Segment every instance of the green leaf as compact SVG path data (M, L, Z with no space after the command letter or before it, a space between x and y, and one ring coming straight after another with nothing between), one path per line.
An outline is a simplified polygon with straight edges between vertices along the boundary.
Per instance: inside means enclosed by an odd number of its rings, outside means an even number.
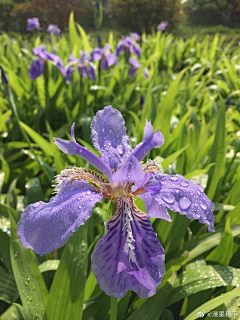
M238 287L230 292L223 294L205 303L198 308L194 310L191 314L186 317L185 320L195 320L198 313L198 312L202 312L204 310L205 314L206 313L212 310L213 310L217 307L233 298L238 297L240 296L240 287Z
M71 12L69 18L69 33L70 41L72 49L73 50L75 49L73 48L77 45L78 41L78 36L77 31L75 25L74 16L74 12Z
M179 92L178 87L179 89L180 82L183 76L187 69L186 67L185 69L180 72L176 78L170 85L166 95L163 99L163 100L159 109L157 113L157 116L154 122L154 129L160 128L160 130L166 140L168 139L170 132L170 123L172 112L175 106L175 101L176 97Z
M226 222L225 229L224 234L223 232L222 238L219 244L206 258L207 261L213 261L223 265L226 266L228 265L232 257L233 253L233 245L234 241L232 233L230 226L230 218L228 218Z
M36 320L43 317L45 310L45 306L47 299L48 292L41 274L36 263L36 259L35 255L32 250L23 248L18 239L17 232L17 225L12 216L10 214L11 226L11 235L10 252L13 272L24 310L25 317L32 320Z
M36 143L46 154L47 155L53 156L53 151L52 144L50 143L39 135L39 134L27 125L24 123L20 121L20 123L22 127L27 133Z
M175 152L166 158L166 159L161 162L161 165L164 171L168 168L168 166L184 152L190 145L191 144L187 144L187 145Z
M27 204L30 204L39 201L43 201L45 200L45 196L42 190L40 182L38 178L33 178L28 181L26 185L27 197Z
M91 296L94 291L95 287L97 286L97 282L96 278L93 273L92 270L91 270L87 279L85 293L84 297L84 301L85 301L89 300Z
M216 266L205 265L198 268L194 268L188 269L179 275L174 283L173 288L168 301L167 306L169 306L184 298L202 291L212 288L231 286L240 286L240 269L234 268L229 266L225 266L215 265Z
M172 286L168 283L167 282L164 286L159 289L155 295L145 300L145 302L135 311L126 319L129 320L134 320L138 319L145 320L159 320L166 306L168 298L172 290Z
M7 272L0 266L0 300L2 300L8 303L10 303L15 302L18 296L18 292L14 278L12 274L10 274Z
M214 198L215 194L220 192L220 185L222 181L224 175L225 165L226 158L225 157L226 152L225 141L225 105L222 101L220 108L220 111L217 124L214 144L213 145L211 160L211 163L216 163L215 166L210 169L209 174L208 184L207 185L206 192L209 198L212 199Z
M84 51L88 51L88 53L91 49L91 47L89 43L88 37L86 33L82 27L81 27L78 23L76 24L81 36L82 41L83 45L83 49Z
M183 176L187 179L193 178L191 177L196 176L207 173L212 166L216 164L215 163L211 163L204 169L198 169L188 173L189 174L187 174Z
M219 244L222 238L223 230L222 230L210 235L205 233L202 237L198 237L201 239L195 239L191 241L185 243L183 247L183 251L188 250L190 250L187 258L188 262L211 249ZM231 231L234 238L240 234L240 225L236 225L231 228Z
M1 114L0 130L0 132L4 130L6 122L10 116L11 116L12 112L13 111L9 110L3 114Z
M24 320L24 314L23 307L21 305L17 304L12 304L1 316L1 320Z
M0 249L0 256L2 259L5 265L6 266L9 273L12 273L12 270L10 256L10 239L9 235L1 230L0 231L0 244L1 242ZM3 220L3 217L1 217L1 220ZM8 220L7 219L9 225L9 218ZM1 212L1 208L0 206L0 210Z
M49 260L45 261L41 264L38 267L41 273L49 271L53 271L57 270L59 265L60 261L56 259L52 259L54 260Z
M46 311L45 319L50 320L73 320L77 314L80 320L83 310L84 292L87 268L87 225L85 225L80 227L76 233L70 238L65 247L61 258L60 263L54 278L49 295Z

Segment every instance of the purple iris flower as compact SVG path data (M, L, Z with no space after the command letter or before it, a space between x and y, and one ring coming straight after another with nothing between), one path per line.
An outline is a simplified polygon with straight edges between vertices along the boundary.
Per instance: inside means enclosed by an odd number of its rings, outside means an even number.
M131 65L130 69L129 70L129 75L132 79L134 77L137 71L142 65L136 60L132 58L129 58L129 62Z
M55 24L50 24L47 29L47 31L51 36L51 34L55 34L55 35L59 36L61 35L61 31L57 25Z
M56 194L48 204L41 201L27 206L18 225L18 233L21 244L26 248L31 248L37 253L42 255L64 245L72 234L91 216L93 207L104 198L113 201L116 205L116 212L106 224L107 232L95 247L92 256L92 269L102 290L107 294L121 299L128 290L133 290L141 297L146 298L155 294L165 272L164 251L151 225L150 217L171 220L166 208L176 211L190 219L197 219L202 223L207 223L209 231L213 231L214 217L212 212L214 205L203 192L203 188L197 183L186 179L180 175L170 175L164 174L158 164L153 160L148 160L144 165L142 161L151 149L160 147L164 142L163 136L158 130L154 133L151 122L146 121L143 140L133 151L129 144L129 138L126 134L125 122L120 112L111 106L107 106L96 114L91 125L93 145L101 153L101 159L76 142L74 135L74 124L71 131L72 142L55 137L55 144L65 153L69 155L79 155L101 171L103 175L89 169L75 167L63 170L56 178ZM147 214L139 210L134 203L134 196L139 196L145 203Z
M169 23L170 22L167 21L160 23L157 28L157 31L164 31L167 27Z
M101 68L106 71L108 71L110 67L117 64L118 63L116 58L114 54L112 54L110 50L111 48L112 47L108 44L105 44L105 46L103 49L99 48L96 48L92 50L91 55L91 61L97 61L102 60Z
M128 50L130 54L135 53L137 56L139 60L140 58L141 52L141 48L129 37L122 37L122 39L118 42L116 50L116 56L118 56L123 52L126 50Z
M95 71L96 67L92 62L87 52L80 51L81 56L80 61L78 65L78 70L80 75L83 75L84 78L87 78L88 76L95 81L96 81L96 75Z
M50 53L46 50L46 46L42 45L38 47L37 47L32 50L33 56L34 54L37 58L32 61L29 71L29 76L33 81L37 78L43 73L44 69L44 63L47 61L51 61L51 63L58 67L59 71L60 70L64 77L65 77L66 73L62 60L62 59L55 54L54 53Z
M130 38L134 40L135 41L140 42L141 38L139 34L134 32L135 33L130 33Z
M35 29L40 30L41 30L40 23L39 24L39 19L36 17L32 18L27 19L27 31L31 31Z

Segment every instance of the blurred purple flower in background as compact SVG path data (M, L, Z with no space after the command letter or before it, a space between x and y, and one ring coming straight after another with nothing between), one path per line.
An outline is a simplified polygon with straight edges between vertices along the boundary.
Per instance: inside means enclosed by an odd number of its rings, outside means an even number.
M27 31L31 31L35 29L40 30L41 30L40 23L39 24L39 19L36 17L32 18L27 19Z
M78 70L80 75L83 75L84 78L87 78L88 76L95 81L96 81L96 75L95 71L96 67L92 62L91 58L88 55L88 53L81 50L80 53L81 54L80 61L78 65Z
M72 75L74 70L74 66L78 65L79 63L80 65L80 61L79 59L72 56L72 54L70 54L70 59L69 57L68 63L65 69L66 70L66 74L65 76L67 84L71 83L70 82L70 78Z
M202 223L207 223L209 231L213 231L214 217L212 212L214 205L203 192L203 188L197 183L186 179L180 175L165 175L155 160L148 160L145 164L141 162L151 149L160 147L164 142L163 135L157 130L155 134L151 122L146 121L143 140L133 151L129 143L129 138L126 134L125 122L120 112L109 105L96 114L91 125L93 146L101 153L101 159L86 148L78 144L74 136L74 124L71 131L72 142L56 138L55 143L63 152L69 155L79 155L103 173L105 177L95 171L84 168L65 169L57 176L55 189L57 193L48 204L41 201L27 206L18 224L18 233L21 244L26 248L31 248L40 255L46 254L65 244L73 233L90 218L94 206L104 198L113 201L116 206L116 211L106 224L107 232L96 245L92 254L92 269L100 287L107 295L122 298L128 290L133 290L141 297L146 298L155 294L165 272L165 253L152 227L150 218L158 218L172 221L167 209L186 215L188 219L197 219ZM145 204L147 213L140 211L134 203L134 196L140 197Z
M169 21L165 21L165 22L160 23L157 28L157 31L164 31L167 27L169 23L167 22Z
M131 65L130 69L129 70L129 75L131 78L134 77L137 71L142 65L136 60L132 58L129 58L129 62Z
M135 33L130 33L130 38L135 41L140 42L141 38L139 34L134 32Z
M149 79L149 72L148 68L144 68L144 75L146 79Z
M137 56L139 60L140 58L141 52L141 48L129 37L122 37L122 39L118 42L116 50L116 56L118 56L123 52L126 50L131 54L135 53Z
M53 64L60 70L64 77L66 77L66 73L65 68L63 64L62 59L55 54L54 53L50 53L46 50L46 46L42 45L38 47L37 47L32 50L33 55L37 57L37 59L34 59L31 64L29 71L29 76L33 81L37 78L43 73L44 69L44 63L48 61L49 61Z
M51 36L51 34L55 34L55 35L59 36L61 35L61 31L57 25L55 24L50 24L47 29L47 31Z
M105 44L105 46L103 49L99 48L97 48L93 49L90 55L91 57L91 61L97 61L102 60L102 62L101 66L103 70L108 71L109 67L110 67L117 64L118 63L115 55L111 53L110 48L111 50L111 46L109 44Z

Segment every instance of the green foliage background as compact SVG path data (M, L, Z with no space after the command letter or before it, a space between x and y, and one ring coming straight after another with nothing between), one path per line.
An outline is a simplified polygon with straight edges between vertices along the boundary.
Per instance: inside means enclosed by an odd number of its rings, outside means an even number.
M148 157L156 159L167 173L179 173L200 183L216 206L215 215L215 233L208 233L206 226L172 212L172 223L152 218L153 227L166 252L166 274L155 296L143 300L130 291L118 303L117 319L166 320L178 319L195 320L199 311L238 311L236 319L240 319L240 260L240 145L239 82L240 50L234 39L229 43L217 34L211 42L207 36L201 43L196 36L185 41L170 34L155 33L142 35L141 68L133 79L128 78L128 66L122 55L118 65L106 72L102 71L100 79L95 84L88 78L82 84L77 70L68 86L59 71L49 64L46 73L33 82L27 75L32 58L31 49L45 41L50 52L55 48L66 64L71 51L76 57L80 49L90 51L97 40L90 37L71 17L69 25L69 34L65 34L50 43L36 35L28 41L23 40L19 35L11 42L7 34L1 35L0 62L7 74L15 105L7 99L4 86L0 85L0 160L1 164L0 179L1 200L0 209L0 312L2 320L17 319L46 319L50 320L109 319L110 298L101 292L91 269L90 257L95 244L105 231L104 224L109 208L108 202L97 206L87 224L83 226L72 236L64 247L41 257L29 249L24 249L19 242L16 232L17 223L26 205L40 200L49 201L52 192L51 181L65 166L90 166L79 157L64 155L53 143L53 137L68 138L72 123L76 122L76 140L94 152L90 137L90 124L95 113L106 105L111 104L122 112L133 148L141 140L146 119L151 119L155 130L159 127L165 138L165 144L159 149L154 149ZM115 49L117 40L111 32L108 37L109 44ZM146 66L150 71L150 79L146 80L142 72ZM145 104L140 108L140 96L145 96ZM141 210L146 210L141 202L136 201Z

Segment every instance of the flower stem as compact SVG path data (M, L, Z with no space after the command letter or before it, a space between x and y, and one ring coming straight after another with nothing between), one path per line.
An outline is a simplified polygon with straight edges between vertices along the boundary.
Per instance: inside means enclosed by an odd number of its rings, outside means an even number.
M117 298L113 297L111 297L111 301L110 314L110 320L117 320Z

